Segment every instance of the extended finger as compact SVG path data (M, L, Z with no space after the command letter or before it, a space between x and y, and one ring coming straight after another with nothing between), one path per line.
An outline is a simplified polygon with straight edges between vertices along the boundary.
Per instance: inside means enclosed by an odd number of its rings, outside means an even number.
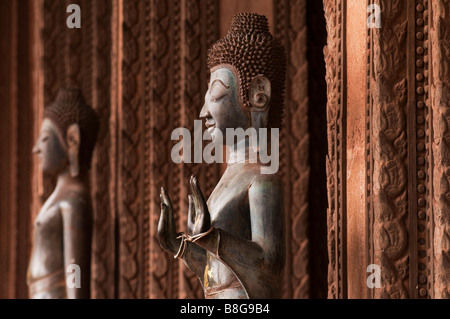
M168 227L168 206L163 203L161 203L161 213L158 225L158 231L167 231Z
M157 237L159 242L163 249L173 254L175 249L173 242L175 236L173 227L174 227L173 223L171 222L171 218L168 206L161 202L161 214L160 219L158 225L158 235Z
M161 203L161 213L160 218L158 224L158 237L160 241L164 239L165 241L165 238L164 238L168 230L168 213L167 206L163 203Z
M195 224L195 219L196 215L193 197L194 196L190 195L188 196L189 200L189 206L187 224L188 234L193 236Z
M194 202L197 214L200 213L204 214L206 211L206 202L201 190L198 184L198 180L196 176L192 175L194 176L191 176L191 190L194 196Z
M161 187L161 195L160 195L163 202L168 207L169 211L173 211L173 208L172 203L168 194L164 187Z
M192 195L188 195L189 206L188 215L188 221L190 222L194 222L195 217L196 213L194 202L193 196Z

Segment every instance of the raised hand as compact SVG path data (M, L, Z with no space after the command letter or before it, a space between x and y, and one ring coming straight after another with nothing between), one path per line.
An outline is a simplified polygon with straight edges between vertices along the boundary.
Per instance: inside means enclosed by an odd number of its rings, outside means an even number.
M160 219L158 225L158 240L162 248L168 252L172 254L176 253L180 245L181 239L176 239L177 236L172 204L170 199L165 189L161 187L161 192L160 196L161 200L161 212Z
M192 195L189 195L189 201L188 224L188 235L193 236L207 232L211 227L211 223L210 214L207 205L206 201L198 185L198 181L196 177L192 175L190 180L190 184Z

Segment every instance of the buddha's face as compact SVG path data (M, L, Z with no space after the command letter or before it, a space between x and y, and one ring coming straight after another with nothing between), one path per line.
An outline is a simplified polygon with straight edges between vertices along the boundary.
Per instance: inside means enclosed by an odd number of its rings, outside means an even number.
M44 119L41 129L40 135L35 144L33 148L33 153L37 154L40 160L41 165L41 169L46 173L52 174L56 174L64 170L68 165L68 158L67 153L61 141L56 128L52 121L48 119Z
M222 136L225 136L226 128L241 128L245 130L250 126L249 114L243 109L239 102L238 95L239 89L237 79L232 70L226 67L221 67L212 71L208 88L205 97L205 103L200 114L200 118L206 118L206 126L211 135L213 140L218 137L217 130L221 130Z

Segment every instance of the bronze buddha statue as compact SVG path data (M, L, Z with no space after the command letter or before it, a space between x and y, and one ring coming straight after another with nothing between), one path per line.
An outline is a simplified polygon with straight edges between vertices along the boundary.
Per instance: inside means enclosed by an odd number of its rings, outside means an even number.
M40 135L33 148L33 152L40 158L41 169L44 173L54 175L57 179L56 187L41 209L34 221L33 234L33 245L27 275L27 280L30 298L40 299L67 298L90 298L91 241L92 229L92 209L89 184L89 170L98 130L98 119L96 113L85 102L80 91L73 89L61 89L53 103L44 108L44 117ZM72 268L81 272L72 278L81 282L69 284Z
M189 195L189 205L187 234L177 234L171 201L166 191L161 188L161 215L158 227L158 238L162 248L176 257L182 258L184 262L200 279L206 298L216 299L257 298L280 298L285 260L285 241L282 184L277 174L261 174L261 167L265 165L258 161L248 161L258 151L248 146L248 139L233 142L229 161L223 176L206 203L195 176L190 178L191 195ZM213 45L208 54L208 66L211 72L209 85L200 117L206 119L206 126L213 139L223 135L214 133L218 130L224 133L227 128L256 128L280 128L283 110L286 64L285 50L270 34L266 17L256 14L241 13L234 16L229 33ZM236 160L245 156L245 161Z

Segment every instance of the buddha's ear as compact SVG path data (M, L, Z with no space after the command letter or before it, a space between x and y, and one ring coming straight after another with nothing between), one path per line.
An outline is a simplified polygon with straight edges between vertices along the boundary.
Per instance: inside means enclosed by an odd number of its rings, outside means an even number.
M66 141L68 148L68 154L70 169L70 173L73 178L79 175L79 157L80 135L80 130L78 124L73 124L68 127L66 137Z
M252 111L266 111L269 105L271 97L271 85L270 80L266 77L262 75L258 75L252 79L249 89L249 101L252 106Z

